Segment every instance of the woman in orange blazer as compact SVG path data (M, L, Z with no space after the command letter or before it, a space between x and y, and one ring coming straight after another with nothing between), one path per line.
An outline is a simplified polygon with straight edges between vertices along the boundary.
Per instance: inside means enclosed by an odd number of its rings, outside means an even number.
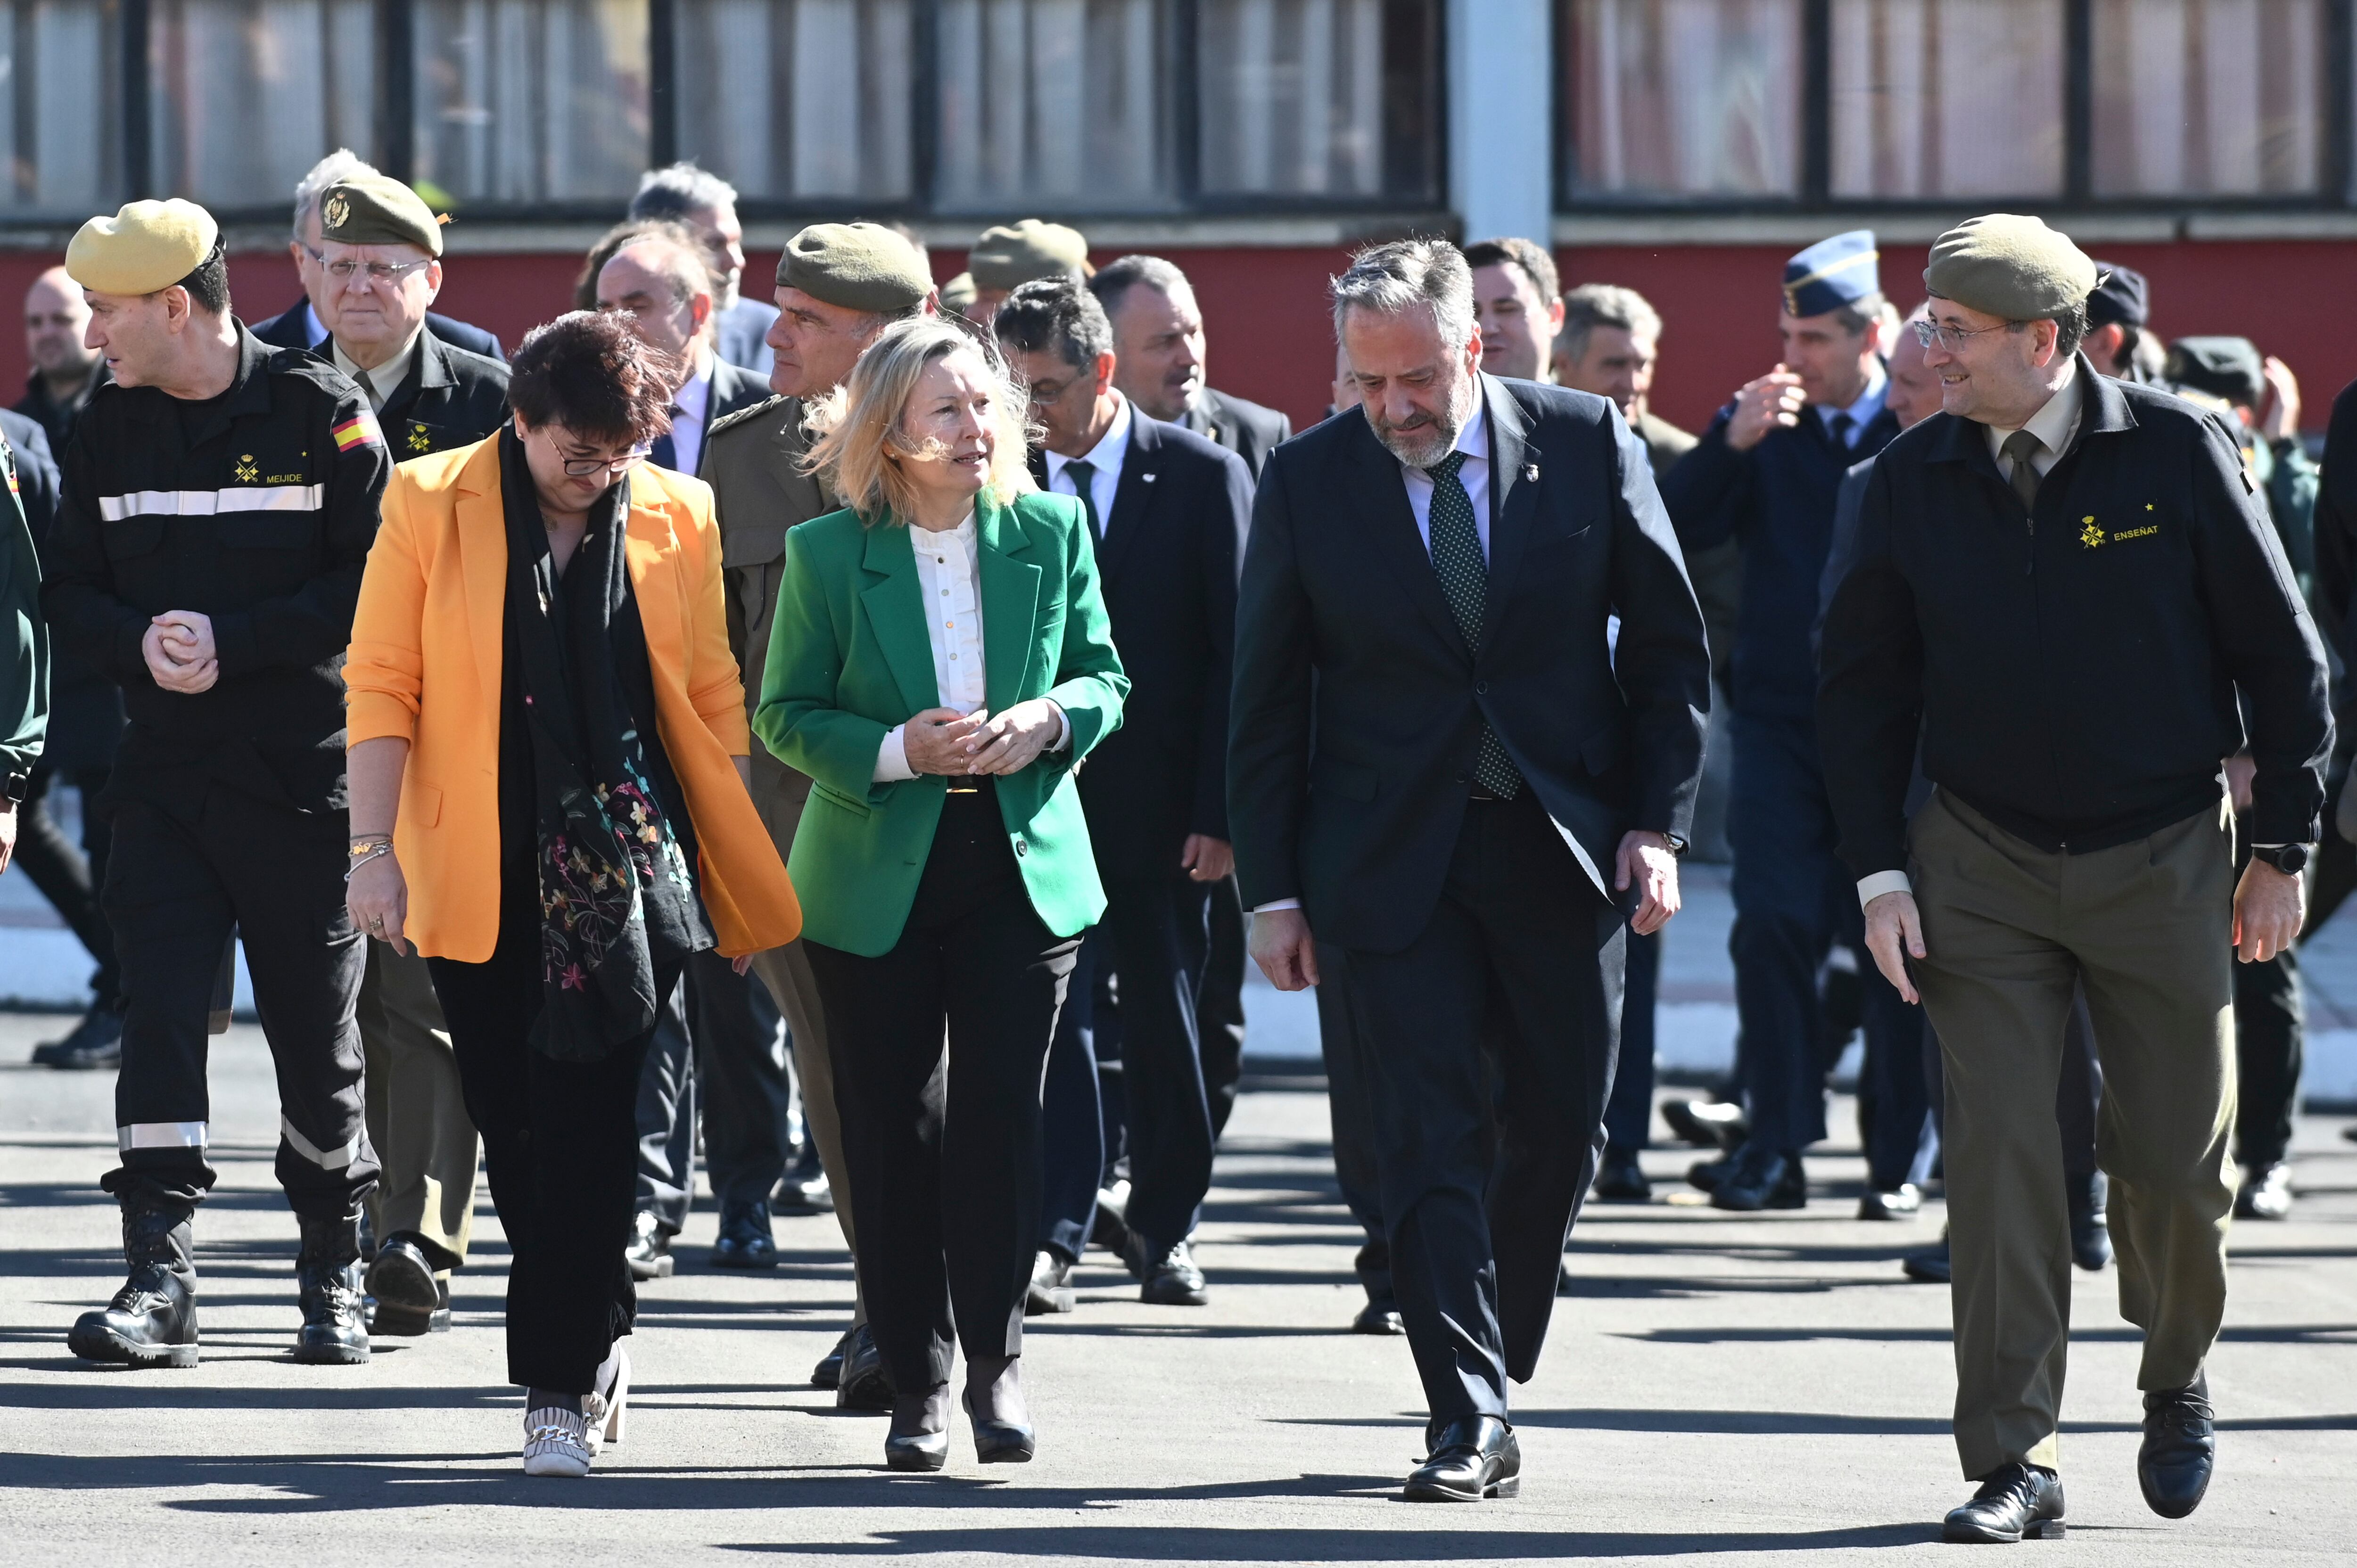
M512 427L479 444L402 465L389 489L363 581L348 662L352 918L371 936L426 954L512 1256L508 1305L509 1375L526 1389L526 1473L582 1476L604 1440L620 1435L635 1295L624 1258L634 1212L635 1092L658 1013L689 953L715 948L739 961L796 938L802 920L791 886L748 793L749 735L738 671L727 642L718 539L706 485L638 462L667 423L671 367L614 316L576 312L528 336L511 366Z

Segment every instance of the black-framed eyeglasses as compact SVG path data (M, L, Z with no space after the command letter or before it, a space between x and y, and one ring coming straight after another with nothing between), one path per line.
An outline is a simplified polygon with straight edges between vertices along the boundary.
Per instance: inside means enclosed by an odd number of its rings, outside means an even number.
M1911 323L1919 341L1926 349L1937 345L1951 353L1962 353L1970 338L2009 329L2017 323L2004 322L1988 328L1970 329L1942 324L1927 318Z
M563 470L567 477L578 478L590 477L602 471L618 474L648 456L652 449L652 444L641 442L619 456L598 456L583 458L563 457Z
M303 247L316 263L339 285L348 285L356 274L363 274L371 286L393 287L411 274L432 264L432 257L399 263L375 262L364 263L349 259L328 260L321 251L307 244Z

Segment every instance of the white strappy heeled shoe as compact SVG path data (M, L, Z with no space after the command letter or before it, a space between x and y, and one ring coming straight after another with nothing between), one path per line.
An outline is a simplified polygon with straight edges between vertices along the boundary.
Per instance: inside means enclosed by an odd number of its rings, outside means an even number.
M607 1444L620 1444L624 1440L631 1369L624 1340L617 1339L596 1374L597 1389L583 1399L583 1415L587 1447L593 1460Z

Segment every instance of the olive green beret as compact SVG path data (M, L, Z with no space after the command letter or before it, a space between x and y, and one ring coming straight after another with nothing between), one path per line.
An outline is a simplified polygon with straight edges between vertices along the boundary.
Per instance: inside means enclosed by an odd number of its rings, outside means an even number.
M964 315L978 298L978 290L972 274L968 272L962 272L942 285L940 295L941 308L952 315Z
M2224 399L2231 403L2256 406L2266 400L2264 358L2255 345L2245 337L2200 336L2179 338L2170 345L2163 375L2167 381Z
M408 185L380 173L356 176L328 187L319 202L323 240L351 245L411 244L425 250L430 256L438 258L444 252L442 222Z
M829 305L878 314L895 314L920 303L934 287L924 255L907 239L889 228L868 222L811 224L789 240L776 271L777 285L795 287Z
M1932 247L1923 280L1931 295L2014 322L2048 318L2083 303L2100 282L2094 263L2067 237L2031 215L1991 214L1968 220L1943 234Z
M70 242L65 264L70 276L81 287L102 294L139 296L152 294L181 282L210 258L219 240L219 224L204 208L182 199L135 201L123 206L114 217L91 217Z
M1068 227L1028 218L1014 225L991 228L979 237L968 256L971 275L977 288L1010 291L1025 283L1051 277L1086 275L1088 245L1081 232Z

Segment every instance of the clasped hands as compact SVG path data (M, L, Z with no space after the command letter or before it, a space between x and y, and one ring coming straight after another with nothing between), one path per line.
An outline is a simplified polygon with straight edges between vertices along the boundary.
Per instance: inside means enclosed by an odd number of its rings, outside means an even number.
M1043 698L1018 703L992 717L985 709L965 714L946 706L925 710L908 719L902 733L903 755L914 773L947 776L1010 775L1029 765L1060 736L1064 718L1059 704Z
M148 671L158 688L184 694L198 694L214 686L219 677L218 653L210 618L197 611L171 610L153 618L142 641L142 651Z

